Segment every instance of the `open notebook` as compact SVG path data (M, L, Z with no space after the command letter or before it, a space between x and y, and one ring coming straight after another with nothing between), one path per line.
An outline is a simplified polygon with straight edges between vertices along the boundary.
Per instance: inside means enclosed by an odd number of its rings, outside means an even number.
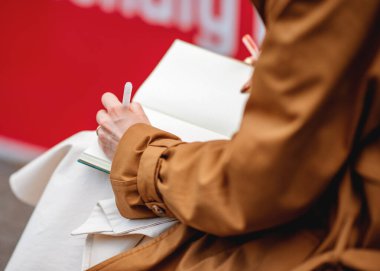
M140 88L135 96L133 101L140 102L153 126L172 133L178 136L185 141L205 141L217 139L229 139L239 127L245 104L248 96L240 93L240 89L250 77L253 71L251 66L244 63L206 50L182 41L176 40L156 67ZM78 161L108 173L110 172L111 163L102 152L96 142L93 146L83 152Z

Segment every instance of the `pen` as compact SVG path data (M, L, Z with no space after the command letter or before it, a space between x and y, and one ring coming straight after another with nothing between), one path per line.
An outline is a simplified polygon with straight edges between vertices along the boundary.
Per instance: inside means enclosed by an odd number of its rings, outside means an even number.
M249 34L247 34L243 36L242 41L245 46L255 60L257 60L257 59L259 55L259 51L258 47L252 38Z
M133 87L131 82L127 82L124 87L124 91L122 103L126 106L129 107L131 98L132 90Z
M250 53L251 55L251 57L246 58L245 62L248 64L252 65L258 58L260 53L258 47L252 38L249 34L247 34L243 36L242 41L245 46ZM250 87L250 81L248 81L248 82L244 84L241 90L241 93L245 93L249 91Z

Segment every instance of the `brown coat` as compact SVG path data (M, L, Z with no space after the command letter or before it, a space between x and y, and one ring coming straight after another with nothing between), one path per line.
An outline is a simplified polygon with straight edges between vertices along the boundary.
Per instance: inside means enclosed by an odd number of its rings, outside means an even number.
M137 124L127 131L120 143L112 166L111 179L119 210L125 217L138 218L159 215L175 216L182 222L152 241L97 265L90 270L255 270L259 271L306 270L337 270L341 267L357 270L380 270L380 55L379 51L380 23L380 0L270 0L257 3L267 25L267 33L251 84L252 93L246 107L240 131L229 141L215 141L203 143L185 143L175 136L147 125Z

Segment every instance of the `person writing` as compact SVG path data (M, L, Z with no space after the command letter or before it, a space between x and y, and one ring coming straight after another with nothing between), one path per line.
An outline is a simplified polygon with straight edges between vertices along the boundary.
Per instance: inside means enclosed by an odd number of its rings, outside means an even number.
M379 50L380 0L331 0L327 1L269 0L265 1L253 1L267 26L267 32L250 86L250 97L247 103L240 129L231 140L185 143L176 136L151 126L140 105L133 103L127 108L111 93L103 94L102 101L105 108L97 113L99 143L105 152L113 161L110 177L118 208L122 215L129 218L142 218L158 216L173 216L181 222L157 238L95 266L89 270L261 270L269 271L294 270L380 270L380 93L380 54Z

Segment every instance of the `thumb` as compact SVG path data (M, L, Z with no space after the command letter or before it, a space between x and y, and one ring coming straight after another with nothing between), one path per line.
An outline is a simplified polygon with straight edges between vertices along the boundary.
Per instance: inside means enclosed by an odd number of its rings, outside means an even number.
M139 122L151 125L150 124L150 122L147 116L144 111L143 107L139 103L133 102L132 104L131 102L129 109L130 107L131 112L135 114L138 118L138 122Z
M130 110L134 113L139 114L143 113L141 114L144 114L144 111L140 103L134 102L130 104Z
M255 65L257 61L257 59L252 56L245 58L244 61L246 64L251 65Z

